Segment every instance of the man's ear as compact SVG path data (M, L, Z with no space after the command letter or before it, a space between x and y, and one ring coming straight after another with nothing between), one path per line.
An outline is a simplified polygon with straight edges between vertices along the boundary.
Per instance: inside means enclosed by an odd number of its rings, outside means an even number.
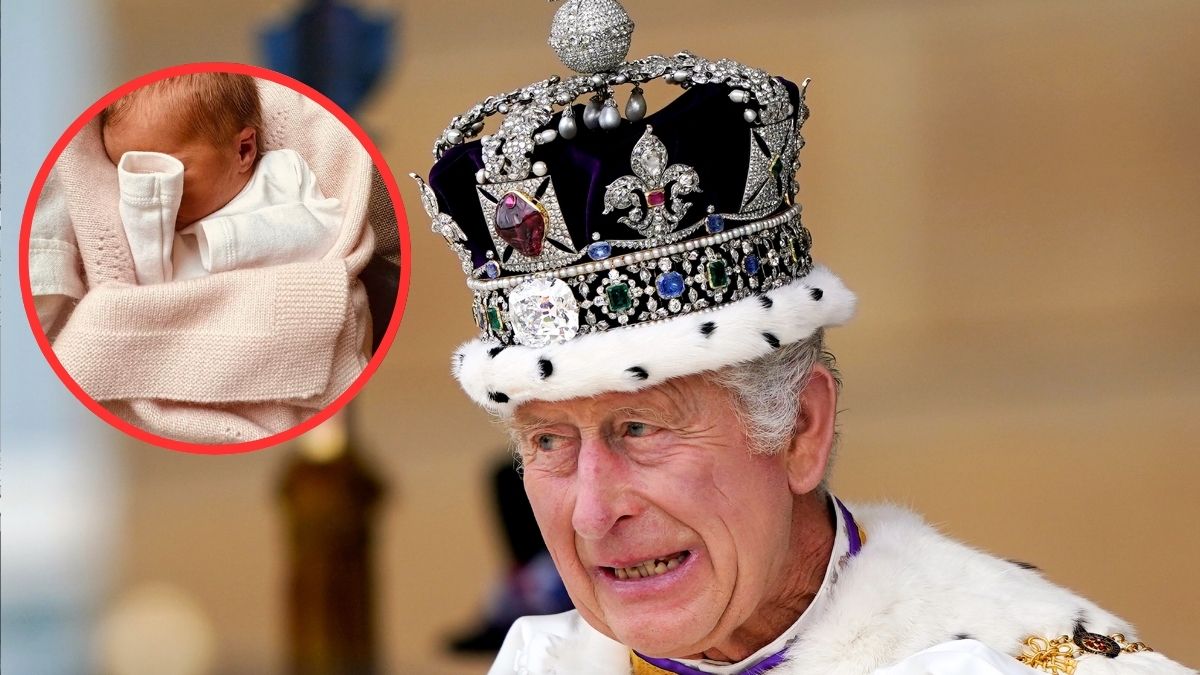
M831 453L834 439L837 398L837 388L834 376L822 365L814 364L806 385L800 396L800 404L795 433L790 444L786 449L787 456L786 461L789 483L793 493L798 495L810 493L819 486L824 476Z
M245 172L252 169L258 156L258 150L257 131L252 127L246 127L237 134L236 139L238 156L239 172Z

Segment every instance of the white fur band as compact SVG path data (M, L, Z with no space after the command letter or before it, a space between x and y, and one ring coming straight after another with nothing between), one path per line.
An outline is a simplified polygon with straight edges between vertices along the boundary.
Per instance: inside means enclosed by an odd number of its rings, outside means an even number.
M506 416L523 403L532 400L557 401L615 391L633 391L660 384L668 379L717 369L756 358L780 346L807 338L820 328L845 323L853 315L856 297L835 274L819 265L811 273L784 286L715 308L661 321L588 334L569 341L538 348L501 345L476 339L462 345L453 356L452 369L464 391L479 405Z

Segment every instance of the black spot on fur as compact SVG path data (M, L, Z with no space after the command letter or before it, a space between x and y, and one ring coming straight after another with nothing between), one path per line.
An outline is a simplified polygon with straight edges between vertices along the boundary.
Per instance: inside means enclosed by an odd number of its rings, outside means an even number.
M641 367L635 366L627 369L627 372L631 373L634 377L640 380L647 380L649 375L645 369Z
M1039 571L1038 567L1030 563L1018 560L1009 559L1011 560L1007 561L1018 567L1025 570Z
M822 289L818 288L811 288L810 291L810 295L814 301L820 301L823 297L824 294Z
M465 354L460 352L455 354L457 359L457 363L460 368L463 364L465 360Z
M505 394L501 392L489 392L488 397L494 402L500 404L506 403L509 401L509 397Z
M773 305L773 300L769 296L765 295L760 295L758 299L760 303L764 309L770 309Z
M762 335L765 341L770 345L772 349L776 349L780 347L780 340L773 334L769 332L763 332Z
M540 359L538 362L539 371L541 379L546 379L553 374L553 368L554 370L552 362L546 359Z
M953 637L957 640L964 640L973 639L973 637L968 633L958 633Z
M716 326L715 322L709 321L703 323L700 327L700 331L706 338L711 336L712 333L716 331Z
M488 350L489 357L494 358L500 353L507 348L505 345L500 345L493 347Z

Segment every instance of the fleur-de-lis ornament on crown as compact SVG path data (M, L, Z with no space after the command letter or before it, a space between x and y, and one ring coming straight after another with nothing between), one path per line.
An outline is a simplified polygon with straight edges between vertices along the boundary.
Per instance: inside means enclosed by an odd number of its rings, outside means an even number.
M622 176L607 186L604 199L605 207L603 213L607 214L615 210L629 209L629 213L617 219L648 238L659 238L671 233L687 211L688 204L679 197L700 191L698 173L691 167L684 164L668 165L667 147L652 132L652 127L648 126L633 149L630 162L634 175Z

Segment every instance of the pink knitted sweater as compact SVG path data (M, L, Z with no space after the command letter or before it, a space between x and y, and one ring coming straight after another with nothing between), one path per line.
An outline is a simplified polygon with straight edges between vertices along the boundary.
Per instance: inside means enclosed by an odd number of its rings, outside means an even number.
M349 130L320 106L286 87L259 79L266 148L292 148L301 154L316 173L323 193L341 199L346 211L337 242L322 260L223 273L199 279L146 286L135 286L133 261L118 216L117 172L103 151L98 123L93 120L66 148L55 166L84 268L87 290L53 341L54 353L82 389L112 412L136 426L162 436L197 443L232 443L256 439L286 430L331 403L352 383L367 363L370 323L365 292L357 277L372 254L374 237L366 219L373 166L369 155Z

